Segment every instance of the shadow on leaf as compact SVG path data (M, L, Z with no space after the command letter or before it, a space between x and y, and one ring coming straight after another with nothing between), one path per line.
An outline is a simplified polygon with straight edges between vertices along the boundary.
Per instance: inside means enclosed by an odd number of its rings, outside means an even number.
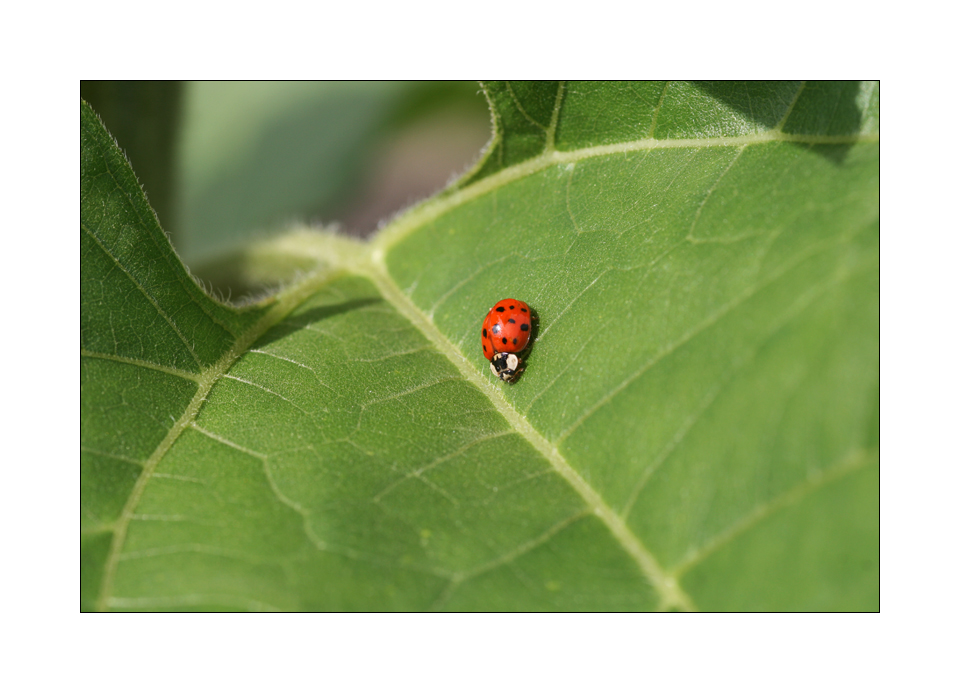
M367 306L383 302L382 298L374 298L356 299L337 304L313 308L289 317L272 328L258 340L254 347L262 347L279 340L312 325L329 318L363 308Z
M863 89L860 81L800 82L699 82L693 82L704 93L724 103L764 130L780 127L783 119L782 132L789 134L823 135L833 137L851 137L861 134L863 123L863 113L857 99ZM842 164L853 143L811 145L806 143L795 143L799 147L807 148L837 165Z

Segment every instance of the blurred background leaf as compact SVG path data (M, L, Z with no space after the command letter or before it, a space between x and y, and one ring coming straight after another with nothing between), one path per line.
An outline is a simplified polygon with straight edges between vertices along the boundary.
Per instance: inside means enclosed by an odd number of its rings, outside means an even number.
M489 110L476 82L81 82L81 97L88 101L126 152L166 232L172 236L178 252L191 268L217 286L220 275L204 271L204 261L234 248L246 240L266 237L296 222L327 224L335 221L342 232L361 237L369 235L381 221L401 209L436 192L470 165L490 136Z

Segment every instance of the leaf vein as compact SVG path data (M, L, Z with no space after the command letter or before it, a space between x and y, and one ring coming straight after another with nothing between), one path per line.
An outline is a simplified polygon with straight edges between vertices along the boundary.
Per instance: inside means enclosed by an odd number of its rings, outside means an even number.
M307 411L298 405L282 395L260 384L229 374L224 374L222 377L226 379L234 380L259 389L280 399L286 402L305 415L312 418L315 414Z
M745 145L740 147L735 155L724 169L719 175L713 184L709 189L694 215L690 228L687 234L687 240L695 240L694 231L704 208L714 192L717 188L722 180L731 169L743 153L745 149Z
M504 84L518 110L524 117L527 120L532 124L546 131L547 127L535 120L526 112L513 90L510 81L505 81Z
M526 439L584 500L589 508L607 527L613 537L634 561L642 574L661 597L662 606L694 610L693 602L670 576L666 575L650 552L600 496L570 465L554 446L506 401L501 391L480 373L462 353L395 284L383 266L365 266L368 276L378 287L385 298L445 354L466 380L487 396L492 404L517 433Z
M873 460L869 450L854 450L837 464L824 471L812 474L805 480L775 497L757 506L745 516L688 553L670 572L676 580L695 565L765 519L790 506L797 504L818 489L843 478L867 466Z
M777 131L782 132L783 128L793 111L799 99L807 84L807 81L802 81L798 89L787 108L779 123L773 128Z
M652 139L654 136L657 120L663 104L670 82L669 80L664 82L664 85L659 99L653 113L650 127L648 133L648 138Z
M145 463L143 460L139 460L122 455L94 449L81 445L81 451L124 462L138 466L143 467Z
M194 427L196 417L212 387L229 369L236 360L263 334L281 320L301 302L329 280L330 274L320 272L316 274L278 296L273 306L254 324L239 336L231 348L225 351L218 361L201 373L198 390L180 417L170 429L146 462L116 522L112 541L106 557L100 591L96 604L98 610L103 611L111 604L112 591L120 553L125 541L129 524L145 488L163 457L188 427Z
M192 344L188 341L179 328L169 315L162 309L157 301L146 289L120 262L118 258L114 257L97 235L81 222L81 229L87 233L94 241L106 256L112 260L121 271L129 280L147 299L153 306L156 311L170 326L186 347L198 366L202 368L203 366Z
M513 430L508 430L493 434L479 437L474 439L451 453L444 455L433 460L429 463L413 471L409 472L391 483L373 497L374 502L379 503L381 499L395 488L404 482L414 478L420 478L422 474L433 469L438 466L461 455L471 448L485 441L513 434Z
M554 107L551 116L551 121L547 128L545 146L545 151L553 151L555 148L555 137L559 116L565 96L565 82L561 80L558 84Z
M628 386L658 363L704 331L717 323L762 290L778 281L792 269L810 257L842 243L844 239L828 243L814 244L804 252L799 254L791 261L786 263L777 271L731 300L676 340L668 344L643 365L590 407L566 429L560 433L557 439L558 444L567 438L587 419L609 402Z
M196 382L201 378L199 374L138 359L121 356L113 354L94 352L81 348L80 353L81 357L106 360L132 365L165 373Z
M449 600L455 590L467 581L502 566L512 562L547 542L560 532L577 521L591 515L590 510L584 510L561 520L538 536L517 546L498 557L486 563L453 576L448 586L431 606L429 611L438 611Z
M534 174L551 166L573 163L593 158L657 149L701 149L717 147L737 147L782 142L816 145L821 144L842 144L879 143L879 134L862 134L837 136L792 134L769 130L764 132L741 136L692 139L672 139L658 140L645 138L608 145L601 145L566 151L554 150L503 169L451 193L414 207L378 235L374 243L374 252L384 252L415 230L453 209L509 183Z

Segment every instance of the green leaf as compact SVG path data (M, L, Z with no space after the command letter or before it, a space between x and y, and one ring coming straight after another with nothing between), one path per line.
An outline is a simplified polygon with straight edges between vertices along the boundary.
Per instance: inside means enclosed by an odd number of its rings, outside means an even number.
M248 248L247 262L283 277L293 268L313 267L273 297L243 310L219 304L199 291L170 250L125 161L88 107L81 105L82 396L81 515L81 606L100 609L875 610L879 608L879 97L877 84L532 84L487 85L496 133L484 157L462 182L402 216L368 245L307 231ZM479 326L492 303L510 296L527 301L540 315L538 335L521 378L512 386L493 379L479 346Z
M391 149L384 144L418 122L447 114L447 128L454 113L461 115L458 123L474 125L473 112L478 113L477 125L483 127L483 104L476 82L444 83L404 82L254 82L192 82L185 85L184 101L187 105L183 127L181 205L179 211L183 232L176 240L177 250L187 258L211 259L211 253L287 225L293 217L342 221L352 232L367 231L345 220L376 177L376 167Z

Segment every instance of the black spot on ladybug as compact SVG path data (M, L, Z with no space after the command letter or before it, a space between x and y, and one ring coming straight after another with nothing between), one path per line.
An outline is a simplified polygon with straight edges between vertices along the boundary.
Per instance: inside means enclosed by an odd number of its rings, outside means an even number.
M529 331L529 324L525 323L520 326L521 331Z
M505 338L503 338L502 341L503 344L507 344L508 342L509 341Z
M484 328L482 331L482 333L483 337L487 337L487 330Z
M515 346L518 342L518 339L516 338L515 337L512 341L512 342Z
M501 326L499 324L493 326L492 331L493 334L496 335L500 334L501 330Z
M526 308L522 308L520 309L521 311L526 313L527 311L527 309Z
M501 313L505 311L505 308L502 306L498 306L496 309L497 312L501 312Z
M512 305L508 307L511 309L509 310L514 310L516 306Z
M517 322L512 318L511 318L506 322L514 324Z

